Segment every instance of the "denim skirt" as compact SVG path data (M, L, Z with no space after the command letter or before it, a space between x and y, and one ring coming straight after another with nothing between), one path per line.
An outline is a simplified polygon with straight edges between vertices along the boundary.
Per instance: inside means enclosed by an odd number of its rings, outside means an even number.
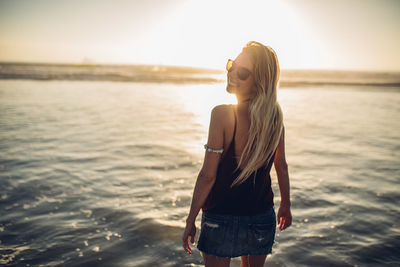
M220 257L236 257L246 255L266 255L272 253L272 247L274 243L276 228L276 215L273 207L265 213L250 216L241 216L216 214L204 211L202 215L201 228L199 239L197 243L197 248L201 251L207 254L211 254Z

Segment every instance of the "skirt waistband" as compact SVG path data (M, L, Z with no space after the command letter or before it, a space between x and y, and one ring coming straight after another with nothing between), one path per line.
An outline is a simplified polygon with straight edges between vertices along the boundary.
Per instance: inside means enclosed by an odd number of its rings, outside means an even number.
M202 217L223 221L229 220L239 220L243 222L254 222L258 221L263 222L269 218L274 217L276 216L274 208L273 207L271 208L265 212L254 215L248 215L244 216L238 215L222 214L218 214L207 211L203 211Z

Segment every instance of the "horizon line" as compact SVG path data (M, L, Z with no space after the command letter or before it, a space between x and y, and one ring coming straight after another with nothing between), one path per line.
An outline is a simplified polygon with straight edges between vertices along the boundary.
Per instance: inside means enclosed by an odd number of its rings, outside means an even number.
M84 62L86 61L76 62L69 62L65 61L63 62L59 61L55 62L45 61L4 61L0 60L0 64L12 64L49 65L59 65L90 66L150 66L176 67L184 68L188 68L208 70L215 71L225 72L225 68L218 69L211 67L188 65L176 65L157 63L159 64L143 63L139 63L105 62L100 62L92 61ZM359 69L337 68L280 68L281 71L332 71L355 72L381 72L400 73L400 68L399 70L389 69L386 70L382 69Z

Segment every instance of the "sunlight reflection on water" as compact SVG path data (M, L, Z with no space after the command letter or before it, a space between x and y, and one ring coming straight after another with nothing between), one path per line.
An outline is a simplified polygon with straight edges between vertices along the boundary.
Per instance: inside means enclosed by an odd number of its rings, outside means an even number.
M144 264L156 266L181 266L187 264L201 264L201 257L198 253L190 257L183 254L180 244L180 237L189 207L194 184L202 163L211 110L215 105L236 103L234 96L227 94L223 84L191 85L153 84L106 82L47 82L27 81L0 81L0 193L0 260L15 263L50 264L52 257L69 266L81 266L85 264L101 266L127 266ZM398 187L400 142L398 134L400 127L400 95L397 91L324 88L280 88L278 96L283 112L286 131L286 155L290 171L293 221L292 227L283 232L278 232L273 254L266 260L275 266L311 266L322 260L331 266L364 265L373 262L399 262L399 193ZM279 203L279 190L275 173L272 169L271 174L277 210ZM233 259L233 265L238 264L238 259Z

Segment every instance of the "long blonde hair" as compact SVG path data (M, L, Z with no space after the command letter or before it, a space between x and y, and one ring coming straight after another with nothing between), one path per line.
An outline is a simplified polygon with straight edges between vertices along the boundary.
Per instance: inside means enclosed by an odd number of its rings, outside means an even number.
M253 174L256 175L256 171L270 160L278 145L283 127L283 116L281 108L277 100L277 89L279 81L280 70L277 56L274 50L270 47L254 41L249 41L241 51L249 56L253 66L253 71L255 92L255 96L251 99L249 107L250 125L248 136L248 140L245 146L235 171L239 170L239 167L244 160L248 162L241 173L233 182L231 187L241 184Z

